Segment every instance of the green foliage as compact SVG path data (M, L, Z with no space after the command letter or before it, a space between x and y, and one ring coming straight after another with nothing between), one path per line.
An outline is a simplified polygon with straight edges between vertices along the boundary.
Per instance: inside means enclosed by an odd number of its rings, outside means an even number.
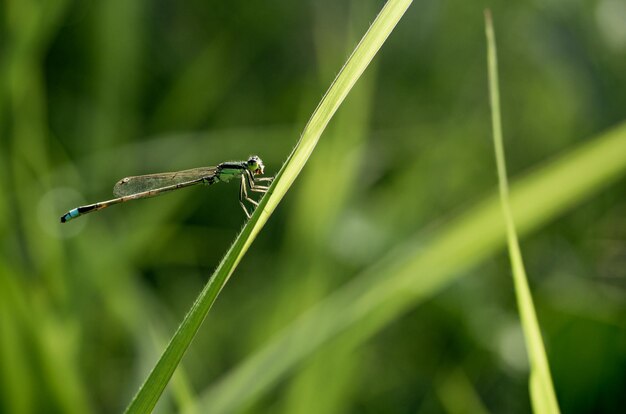
M292 2L288 0L212 2L91 2L8 0L0 9L0 412L122 412L158 362L178 326L246 221L238 206L236 184L182 190L165 196L121 205L60 225L59 215L77 205L109 198L112 185L124 176L205 166L258 154L265 161L267 174L275 175L290 154L314 108L384 4L376 0ZM157 413L230 410L250 412L456 412L461 406L489 412L528 413L532 408L527 385L529 370L507 257L490 133L482 11L472 2L415 1L326 128L323 139L292 160L294 166L308 162L293 184L281 172L285 195L276 209L278 187L243 231L266 224L238 263L236 274L212 305L209 295L195 322L212 306L202 326L178 345L176 370L154 409ZM497 2L490 5L497 16L500 76L511 204L558 401L563 413L612 412L624 405L624 338L625 142L626 73L619 1L547 4ZM324 122L315 122L305 134L319 135ZM317 113L327 119L336 106ZM337 105L344 96L326 96Z
M504 247L507 241L507 232L498 213L499 208L498 197L492 195L424 240L419 233L413 239L398 246L352 281L315 306L244 362L216 386L206 391L200 412L238 412L251 400L257 397L305 359L327 343L343 335L348 336L351 347L360 344L395 318L429 298L461 275L462 271L473 266ZM626 172L626 123L617 129L595 140L593 144L580 149L542 168L514 185L511 197L511 209L515 214L517 224L522 234L532 232L569 208ZM572 182L567 178L575 168L596 166L600 160L608 160L604 168L594 169L586 181ZM522 211L524 206L541 196L548 185L553 196L538 206Z

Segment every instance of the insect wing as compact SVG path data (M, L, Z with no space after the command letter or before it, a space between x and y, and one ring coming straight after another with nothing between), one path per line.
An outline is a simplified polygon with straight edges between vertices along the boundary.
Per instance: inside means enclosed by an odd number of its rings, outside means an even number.
M203 167L175 172L170 172L127 177L120 180L114 185L113 194L117 197L121 197L161 188L215 175L216 171L216 167Z

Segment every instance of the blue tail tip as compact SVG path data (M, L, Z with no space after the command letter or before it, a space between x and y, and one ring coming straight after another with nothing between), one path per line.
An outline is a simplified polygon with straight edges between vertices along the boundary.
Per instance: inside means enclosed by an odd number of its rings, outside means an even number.
M78 208L76 208L71 210L60 218L61 223L64 223L80 215L79 214Z

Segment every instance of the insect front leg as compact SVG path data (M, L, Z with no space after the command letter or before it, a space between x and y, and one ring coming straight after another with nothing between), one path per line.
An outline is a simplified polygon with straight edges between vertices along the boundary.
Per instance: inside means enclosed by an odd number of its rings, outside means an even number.
M266 193L270 186L261 185L256 184L262 182L271 182L273 179L273 177L262 177L258 178L253 176L252 172L246 170L247 179L250 190L255 192Z

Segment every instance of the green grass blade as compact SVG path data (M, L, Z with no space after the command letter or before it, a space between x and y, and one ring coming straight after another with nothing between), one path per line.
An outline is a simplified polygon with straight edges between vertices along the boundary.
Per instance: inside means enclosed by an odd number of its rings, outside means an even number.
M505 245L506 236L497 195L493 195L425 240L421 234L400 246L363 274L321 302L276 336L266 345L234 369L221 381L203 393L200 402L200 412L227 413L239 411L266 392L300 363L326 344L348 332L354 333L353 344L358 345L408 310L436 293L449 283L461 276L461 272L491 256ZM611 183L626 173L626 122L515 183L511 193L511 204L520 234L530 233Z
M253 216L246 224L199 295L179 327L156 365L127 408L126 413L147 413L153 409L169 380L212 305L245 253L302 169L328 123L353 86L376 54L410 4L412 0L389 0L347 61L309 120L297 145L292 152L266 195L261 201Z
M530 363L530 393L534 413L556 413L560 412L555 394L547 358L532 298L529 287L510 205L501 123L497 66L497 54L493 24L490 11L486 9L485 16L488 57L490 99L492 118L493 135L499 182L499 189L503 216L505 221L508 246L517 300Z

